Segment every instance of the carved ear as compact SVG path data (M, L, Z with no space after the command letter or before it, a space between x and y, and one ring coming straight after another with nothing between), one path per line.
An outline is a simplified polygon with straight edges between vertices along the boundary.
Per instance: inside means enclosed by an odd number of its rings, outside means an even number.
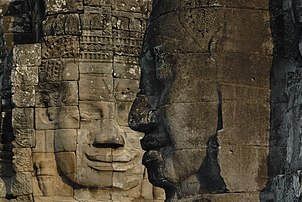
M46 124L54 124L56 119L56 114L52 112L51 111L48 107L45 112L41 111L38 112L38 115L41 121Z

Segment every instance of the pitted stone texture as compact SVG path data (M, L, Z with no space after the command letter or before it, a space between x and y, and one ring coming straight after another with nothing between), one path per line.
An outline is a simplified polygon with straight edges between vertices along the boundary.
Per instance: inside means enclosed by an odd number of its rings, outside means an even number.
M53 60L55 59L51 59L49 60L44 60L43 59L42 64L39 68L39 82L46 82L67 81L77 81L79 77L78 70L78 63L76 60L72 59L59 59Z
M29 86L37 85L38 83L38 67L36 66L24 66L22 65L26 65L27 64L20 63L22 66L19 66L15 67L13 70L12 77L11 79L13 83L21 85L20 84L22 83L22 85Z
M13 128L20 129L34 129L34 109L30 108L14 108L12 114L12 122Z
M33 148L33 152L37 152L52 153L54 152L54 130L36 130L36 140L35 138L36 146Z
M42 58L48 59L61 58L77 58L77 57L79 53L79 42L77 37L73 36L48 36L43 38L42 49Z
M39 85L35 87L36 92L35 95L36 95L35 99L36 103L35 103L37 107L48 107L69 106L73 106L78 105L78 82L76 81L63 81L59 82L55 82L39 83Z
M35 146L36 144L36 131L33 129L13 129L14 131L14 136L15 138L13 142L13 146L16 148L31 148Z
M90 101L113 101L113 78L111 77L100 77L99 75L93 74L81 74L79 83L80 99L81 101L85 100Z
M14 180L12 186L12 192L15 196L28 195L33 193L32 186L32 176L31 172L17 172Z
M46 0L45 4L46 6L46 14L51 15L51 14L66 13L79 12L83 11L83 4L82 0Z
M138 90L139 81L138 80L122 79L114 79L114 95L116 100L121 101L127 102L128 101L133 101L135 98L136 93Z
M13 95L12 100L17 107L34 107L35 103L35 87L33 86L27 86L18 84L14 84L14 85L12 88Z
M30 148L14 148L13 150L14 156L13 163L15 171L20 172L32 172L33 170L33 166L32 161L33 163L32 156L32 152Z
M61 35L74 35L76 36L81 34L81 26L80 19L78 14L59 14L61 15L57 15L53 16L54 15L49 16L45 19L45 23L43 27L43 34L44 36Z
M2 22L3 20L2 29L6 31L4 32L13 33L30 33L31 31L31 18L29 14L27 13L22 13L18 15L8 16L2 16Z
M55 135L54 140L55 138L54 144L55 148L55 152L71 152L76 150L77 138L77 131L74 129L60 129L55 131Z
M26 44L24 45L16 45L14 48L13 57L14 55L14 64L17 66L39 66L41 63L41 45L39 44Z

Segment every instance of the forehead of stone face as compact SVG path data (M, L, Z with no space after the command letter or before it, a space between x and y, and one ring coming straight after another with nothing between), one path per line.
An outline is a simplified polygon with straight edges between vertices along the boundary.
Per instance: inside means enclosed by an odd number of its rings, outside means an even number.
M166 13L162 11L157 12L157 10L152 13L147 29L145 41L151 46L163 45L168 51L184 53L191 52L207 52L209 48L209 42L214 39L216 40L221 37L221 33L223 26L225 10L220 8L202 7L203 8L194 7L182 8L174 8L176 9Z

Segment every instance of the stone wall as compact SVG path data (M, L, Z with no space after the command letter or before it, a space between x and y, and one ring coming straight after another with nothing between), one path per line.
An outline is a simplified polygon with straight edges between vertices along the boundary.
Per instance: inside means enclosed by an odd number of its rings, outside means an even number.
M153 187L148 181L145 168L141 164L142 152L139 142L142 134L129 130L127 123L128 112L138 88L139 73L138 58L147 18L151 10L149 1L110 1L78 0L74 1L60 0L30 1L22 0L12 1L0 1L1 37L1 114L1 160L0 183L1 187L0 200L17 201L125 201L163 201L164 195L161 189Z

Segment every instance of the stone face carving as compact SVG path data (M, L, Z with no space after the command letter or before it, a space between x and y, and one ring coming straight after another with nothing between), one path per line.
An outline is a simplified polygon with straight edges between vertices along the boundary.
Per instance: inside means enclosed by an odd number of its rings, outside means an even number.
M127 123L127 116L139 84L138 54L142 42L143 32L150 9L150 1L141 0L119 1L48 0L42 1L20 0L12 1L0 1L0 99L1 122L0 151L0 201L12 200L17 201L67 201L71 202L82 201L92 202L97 201L155 201L159 202L164 200L163 190L155 187L148 182L146 170L141 163L143 152L139 144L142 134L130 130Z
M142 148L146 151L143 157L143 164L147 167L149 179L153 184L165 188L167 201L219 200L219 193L231 193L227 196L235 200L237 192L243 192L245 197L253 201L259 201L259 190L265 186L267 176L266 163L269 121L269 107L266 102L269 98L269 71L271 63L271 52L269 23L268 0L253 6L247 2L204 1L194 0L162 1L153 1L152 13L146 31L141 56L141 76L139 91L129 114L129 124L132 129L146 133L141 142ZM238 8L249 7L248 14ZM247 195L250 191L254 192L258 191L258 195ZM259 61L261 68L255 66L254 61ZM248 94L248 97L240 97L241 93ZM251 163L244 159L254 159ZM257 27L256 31L248 27ZM250 168L244 171L244 167Z

